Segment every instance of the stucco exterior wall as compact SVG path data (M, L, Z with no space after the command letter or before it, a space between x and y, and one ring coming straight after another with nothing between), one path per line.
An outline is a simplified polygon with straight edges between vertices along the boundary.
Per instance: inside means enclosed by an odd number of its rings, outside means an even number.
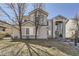
M22 30L22 38L25 39L27 38L27 36L30 36L28 37L33 39L35 38L35 28L33 27L24 27ZM37 38L40 39L47 39L47 27L41 27L39 31L38 30ZM19 31L16 29L14 29L13 32L12 37L16 37L14 38L18 37L19 39ZM29 28L29 35L27 35L26 34L26 28Z
M71 19L67 22L66 27L66 38L72 38L73 35L75 35L76 25L73 19Z
M38 36L39 39L47 39L48 38L47 33L47 26L42 26L39 31Z

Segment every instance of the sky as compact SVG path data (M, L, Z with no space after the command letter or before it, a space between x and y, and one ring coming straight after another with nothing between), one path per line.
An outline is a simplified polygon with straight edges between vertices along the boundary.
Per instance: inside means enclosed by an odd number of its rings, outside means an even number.
M79 12L79 4L77 3L50 3L46 4L45 2L44 7L44 9L47 13L48 11L48 19L52 19L54 17L58 15L61 15L68 18L74 18L77 12L78 14ZM27 10L29 12L33 9L33 5L31 4L29 4Z
M78 14L79 12L79 4L75 3L76 4L71 3L73 4L69 3L71 4L66 3L62 4L64 3L57 3L59 4L54 3L52 4L46 4L46 9L48 13L49 14L48 19L52 19L50 18L54 17L58 15L61 15L68 18L74 18L77 12Z
M77 12L78 14L79 12L79 4L77 3L45 3L44 5L44 9L48 14L48 18L49 20L58 15L61 15L69 19L70 18L74 18ZM28 13L32 11L34 9L33 4L28 4L26 11L26 13L24 14L28 15ZM11 15L13 14L9 12L11 11L7 9L8 8L2 7ZM0 6L3 6L3 4L0 4ZM0 19L2 18L1 16ZM3 19L5 19L4 17ZM7 18L6 17L6 19L7 19Z

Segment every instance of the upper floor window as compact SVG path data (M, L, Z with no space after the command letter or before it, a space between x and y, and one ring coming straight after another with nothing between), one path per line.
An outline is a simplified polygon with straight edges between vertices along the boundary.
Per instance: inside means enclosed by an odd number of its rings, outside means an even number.
M44 22L44 15L41 15L40 18L40 20L41 26Z

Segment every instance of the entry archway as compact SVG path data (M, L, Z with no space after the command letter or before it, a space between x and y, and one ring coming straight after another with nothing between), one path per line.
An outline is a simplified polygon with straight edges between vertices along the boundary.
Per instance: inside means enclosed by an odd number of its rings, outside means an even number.
M56 28L55 33L55 37L58 38L63 38L63 21L56 21L55 24Z

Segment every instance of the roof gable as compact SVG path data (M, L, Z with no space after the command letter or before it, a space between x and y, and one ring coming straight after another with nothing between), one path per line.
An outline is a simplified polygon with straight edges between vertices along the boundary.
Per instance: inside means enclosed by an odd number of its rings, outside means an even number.
M37 8L38 9L35 9L29 13L29 15L32 14L37 11L41 12L46 15L48 16L48 13L45 11L41 9Z
M22 26L27 24L34 25L34 22L29 20L25 22L22 24Z
M56 19L65 19L66 21L67 18L63 16L59 15L53 18Z

